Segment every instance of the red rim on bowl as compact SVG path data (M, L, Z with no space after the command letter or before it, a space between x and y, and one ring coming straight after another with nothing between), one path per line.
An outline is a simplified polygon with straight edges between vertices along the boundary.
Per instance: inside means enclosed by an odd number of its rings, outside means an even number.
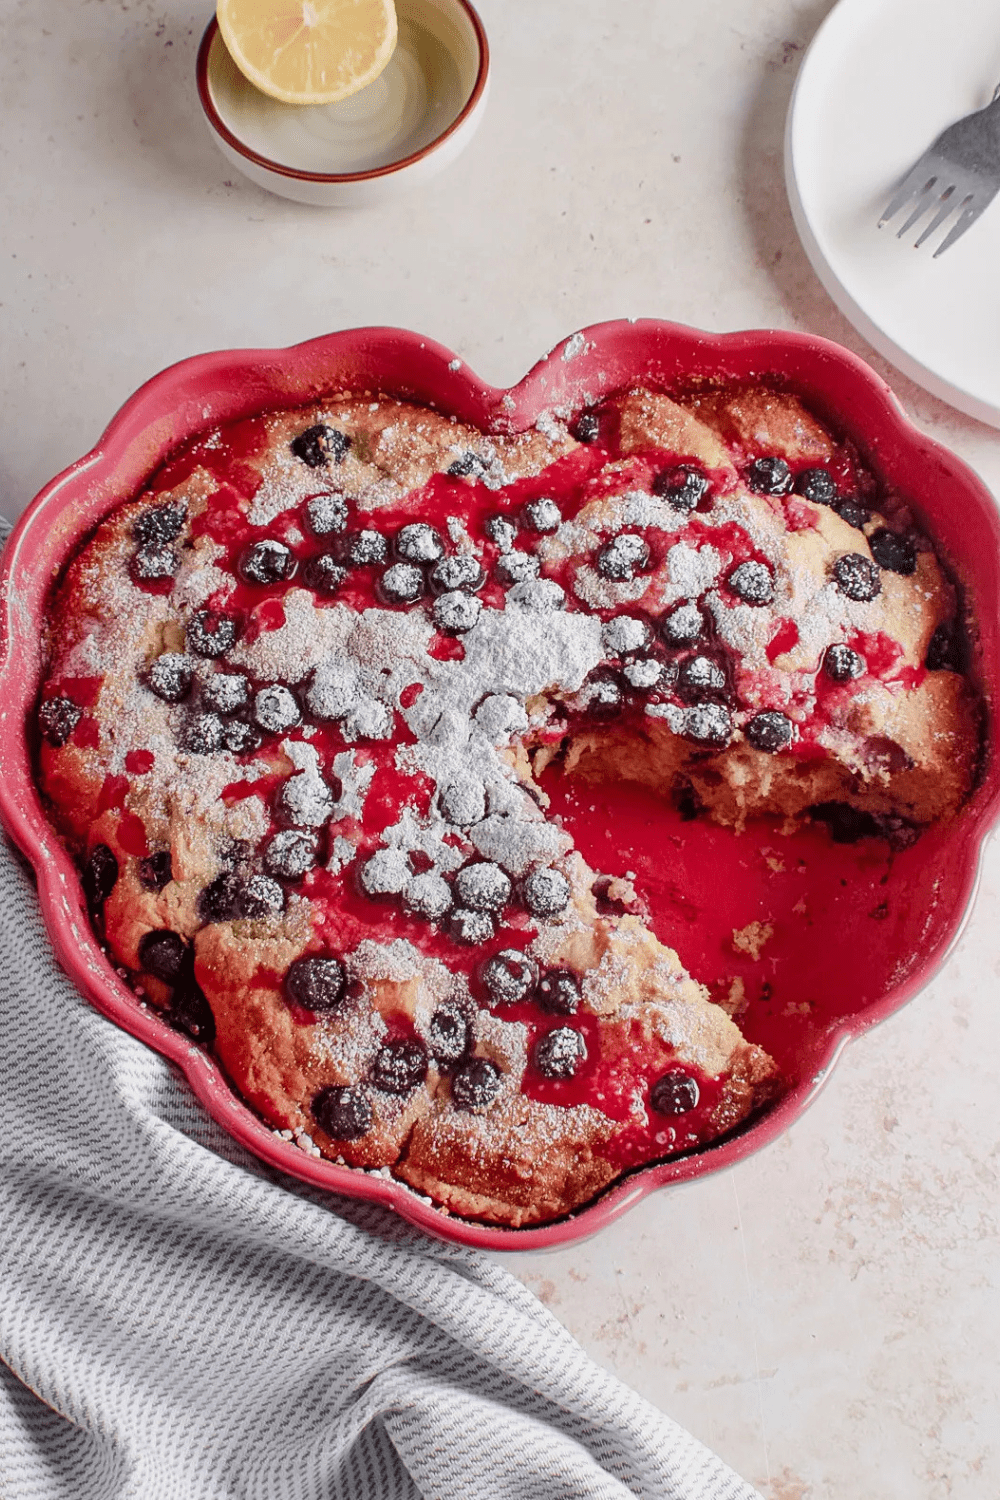
M764 330L714 336L665 322L646 320L595 325L557 346L508 392L489 386L440 345L411 332L380 328L343 331L286 349L222 351L185 360L151 379L116 414L95 449L47 485L22 516L4 552L0 572L0 688L7 710L0 720L0 819L35 868L43 916L59 961L87 999L117 1024L176 1063L206 1109L234 1138L273 1167L323 1189L381 1203L432 1234L469 1245L503 1250L561 1245L602 1229L650 1191L732 1165L782 1133L811 1101L845 1043L888 1016L930 979L960 932L977 879L982 843L1000 808L1000 759L993 752L1000 657L1000 519L990 493L966 465L909 423L886 384L855 356L824 339ZM699 379L777 382L800 395L822 420L855 441L872 469L915 503L963 592L978 627L976 675L986 703L986 753L981 781L955 821L942 830L931 830L900 858L896 877L915 912L908 927L883 922L867 929L883 934L878 977L849 996L802 1050L788 1090L773 1108L715 1147L638 1169L567 1219L532 1228L508 1229L460 1220L422 1200L402 1183L313 1157L278 1136L233 1093L213 1059L141 1004L105 957L89 923L76 868L48 820L33 779L30 719L43 671L41 622L51 584L89 533L118 502L132 495L177 446L197 432L276 408L300 406L337 391L377 392L430 405L484 429L522 431L547 409L577 409L632 384L671 388Z
M476 108L484 92L489 70L489 48L483 24L469 0L457 0L475 31L479 60L475 84L463 108L446 129L418 151L379 167L351 173L319 173L284 165L252 149L229 129L216 109L209 82L209 59L212 46L219 30L217 19L213 16L202 37L196 63L196 78L200 102L213 131L247 161L287 178L327 185L359 183L378 179L398 172L429 156L455 133Z

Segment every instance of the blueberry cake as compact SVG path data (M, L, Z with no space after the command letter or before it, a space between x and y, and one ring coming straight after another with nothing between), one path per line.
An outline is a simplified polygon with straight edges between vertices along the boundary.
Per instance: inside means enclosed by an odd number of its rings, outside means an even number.
M979 742L977 699L963 670L964 632L953 584L907 508L793 394L723 385L685 393L632 389L580 413L548 413L529 432L490 436L430 410L367 393L258 417L197 438L172 458L143 493L120 504L79 551L54 592L47 617L47 670L37 709L38 777L55 822L77 858L97 932L140 996L215 1054L241 1096L277 1131L336 1162L387 1172L453 1213L517 1227L570 1213L632 1167L703 1147L735 1129L780 1090L778 1070L655 934L640 889L588 866L547 804L545 774L635 781L737 832L751 819L827 821L833 836L907 839L956 813L974 782Z

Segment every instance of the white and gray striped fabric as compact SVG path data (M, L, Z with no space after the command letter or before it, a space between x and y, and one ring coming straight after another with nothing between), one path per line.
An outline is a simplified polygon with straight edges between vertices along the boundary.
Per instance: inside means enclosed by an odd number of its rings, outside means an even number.
M31 878L19 856L0 841L0 1495L3 1500L441 1500L627 1500L754 1500L755 1492L683 1430L594 1364L532 1294L485 1255L432 1242L385 1211L306 1189L260 1165L208 1118L172 1066L94 1011L60 972L46 939Z

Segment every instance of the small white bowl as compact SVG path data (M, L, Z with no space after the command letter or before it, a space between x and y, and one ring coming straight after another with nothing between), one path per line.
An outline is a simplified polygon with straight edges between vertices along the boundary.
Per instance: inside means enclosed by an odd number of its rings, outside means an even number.
M478 128L487 100L490 54L482 22L468 0L397 0L398 40L394 54L380 76L352 97L326 106L296 106L278 102L260 92L241 75L226 48L214 17L205 31L198 54L197 79L200 101L217 145L229 162L255 183L280 196L318 206L353 207L383 202L438 173L462 151Z

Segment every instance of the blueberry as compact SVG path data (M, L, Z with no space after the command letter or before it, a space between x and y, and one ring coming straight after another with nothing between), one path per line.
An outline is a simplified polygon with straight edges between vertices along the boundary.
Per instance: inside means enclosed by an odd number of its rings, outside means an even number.
M395 563L386 569L379 580L379 592L385 601L393 604L414 602L423 595L425 587L424 575L421 568L409 563Z
M337 464L342 462L350 447L350 438L344 433L325 424L316 424L303 431L289 445L292 453L310 468L326 467L332 461Z
M548 613L566 608L566 593L555 580L548 578L530 578L513 586L508 596L511 603L517 607L536 614Z
M468 450L449 465L445 473L452 477L470 477L474 479L482 479L487 472L487 465L478 455Z
M242 916L242 891L243 883L240 877L232 872L228 871L221 874L200 892L198 899L198 914L202 921L210 923L225 922L236 920Z
M394 538L394 549L397 556L405 562L421 564L429 564L437 562L444 557L445 546L441 535L427 523L417 522L403 526Z
M509 517L501 515L494 515L487 518L484 524L484 530L501 552L509 552L514 545L518 532L517 526Z
M251 544L241 553L237 570L245 581L262 586L271 585L291 578L296 571L297 561L290 548L276 539L266 538Z
M653 481L652 491L666 500L675 509L682 512L689 512L695 509L709 489L709 482L706 476L686 464L660 472Z
M189 950L188 945L181 935L169 929L159 929L145 933L138 944L139 967L172 986L177 981L182 971Z
M316 865L318 857L318 839L314 833L293 829L279 831L271 838L264 855L264 865L268 875L289 880L298 880Z
M276 801L276 813L280 823L287 827L319 828L327 822L333 813L339 786L336 796L330 785L320 777L300 773L291 776L280 788Z
M550 498L539 498L526 504L524 508L525 523L532 531L543 534L555 533L562 521L562 514L556 502Z
M404 889L403 901L406 911L427 921L437 921L444 917L454 903L451 888L442 876L435 871L429 870L413 876Z
M162 654L152 662L146 674L146 684L153 693L164 701L170 703L178 703L190 692L193 676L191 659L182 653L171 652Z
M397 848L383 848L377 850L359 867L357 878L363 893L373 899L402 893L411 877L409 864L405 854Z
M484 818L486 810L485 788L481 780L472 777L457 780L444 787L439 793L438 799L441 812L448 822L464 828L470 827Z
M538 968L532 959L519 949L504 949L492 956L483 967L482 979L492 1004L514 1004L527 999L531 996L538 981Z
M727 685L726 674L720 665L713 658L703 655L696 655L685 660L679 667L677 684L680 695L690 701L700 701L725 692Z
M190 621L187 628L187 644L194 653L202 657L215 659L223 655L235 644L238 632L236 621L233 617L208 609L197 612Z
M439 596L434 602L432 613L434 623L438 630L446 634L456 635L464 633L473 628L478 621L482 606L480 600L473 595L459 591L454 591Z
M50 745L57 748L65 744L82 716L83 709L66 697L56 696L43 701L39 706L37 718L42 737Z
M236 755L248 754L256 750L262 742L260 731L253 725L243 720L233 720L225 723L223 731L223 742L227 750Z
M597 413L586 411L580 413L570 427L571 436L583 444L591 444L597 441L600 433L600 422Z
M606 720L614 717L621 711L625 697L620 679L615 673L605 670L597 669L589 675L580 691L580 699L587 713L593 718L600 720Z
M278 882L263 874L252 874L243 881L241 899L242 915L248 918L255 918L279 914L285 907L285 891Z
M537 1001L541 1008L549 1013L560 1014L572 1014L576 1012L581 1001L581 989L579 979L569 969L549 970L540 980L537 987Z
M214 1041L216 1030L214 1017L206 996L191 974L186 974L171 997L168 1019L174 1027L204 1046L211 1046Z
M929 644L926 659L927 669L931 671L946 670L957 672L962 670L961 662L962 652L961 640L952 622L943 622L935 628Z
M145 510L135 520L132 527L132 535L141 546L154 548L164 546L177 538L183 527L187 512L186 504L181 501L173 501Z
M306 694L306 706L313 716L322 720L335 721L344 717L359 702L359 688L356 670L349 664L334 657L326 659L314 673Z
M394 717L390 708L374 699L362 697L344 716L342 722L342 735L349 744L357 740L386 740L392 737L394 730Z
M364 529L349 534L346 541L345 554L351 566L378 565L384 563L388 556L388 541L384 534L374 529Z
M348 570L336 560L334 556L328 553L324 553L313 556L304 564L302 580L307 587L324 596L333 596L348 576Z
M510 899L510 879L499 866L488 859L484 859L476 864L467 864L462 867L454 880L454 888L461 904L474 912L498 912Z
M501 1084L501 1072L497 1065L485 1058L473 1057L461 1066L453 1076L451 1089L453 1102L457 1108L470 1112L485 1110L499 1095Z
M188 717L179 736L180 747L190 753L200 755L211 755L222 749L224 741L224 725L222 719L215 713L198 713Z
M766 711L756 715L745 725L744 732L749 743L758 750L774 753L786 747L791 743L793 732L793 725L786 715L778 711Z
M161 850L139 860L137 870L140 883L145 889L158 893L162 891L173 879L171 854L169 850Z
M650 1095L650 1104L655 1112L665 1115L680 1115L688 1112L697 1106L699 1099L699 1089L696 1080L683 1072L672 1070L663 1075L652 1087Z
M253 706L253 718L258 727L268 733L282 734L301 723L301 710L296 697L286 685L278 683L262 688L255 696Z
M699 743L709 744L721 747L728 742L732 734L732 719L729 710L721 704L715 703L696 704L685 711L683 726L683 733L685 737Z
M475 593L484 585L486 576L477 558L471 554L459 554L439 560L431 571L430 580L432 591L436 594L443 594L461 591L468 593Z
M234 713L247 706L250 695L249 683L246 676L236 673L217 672L203 682L201 690L201 704L207 709L215 713L225 715Z
M346 996L347 982L344 967L336 958L313 956L296 959L290 966L285 975L285 990L290 999L308 1009L318 1012L331 1012L339 1008Z
M601 549L596 560L597 571L606 579L622 582L631 581L649 565L651 556L649 546L643 537L635 533L620 533Z
M534 1049L533 1058L534 1065L546 1078L564 1080L572 1078L587 1055L584 1035L573 1027L558 1027L548 1033L538 1041Z
M376 1056L371 1071L371 1081L376 1089L396 1095L405 1096L412 1092L426 1079L428 1059L424 1046L418 1040L400 1039L391 1041L382 1046Z
M676 679L676 667L654 654L635 658L623 665L622 674L633 690L645 692L668 685Z
M843 643L834 643L827 648L823 658L823 672L834 682L843 683L860 677L866 670L866 663L863 657Z
M875 560L882 569L906 576L912 575L916 568L917 556L914 546L908 539L885 528L879 528L868 536L869 547Z
M773 602L775 591L774 579L770 568L760 562L749 560L738 565L729 575L727 581L734 593L745 602L754 606L765 606Z
M102 843L95 845L89 856L82 875L82 885L85 899L92 910L99 912L117 882L119 871L118 861L110 848Z
M686 604L678 607L662 621L662 634L670 645L688 644L698 639L703 633L705 627L704 616L695 604Z
M648 645L651 633L649 626L645 620L627 615L621 615L608 620L602 627L602 646L607 655L623 656L643 650Z
M836 484L829 472L822 468L812 468L800 472L796 478L794 486L795 492L811 502L824 505L831 505L837 496Z
M747 481L752 489L760 493L776 496L787 494L791 490L793 481L791 472L787 463L783 458L776 456L764 456L753 461L747 468Z
M539 572L539 561L535 554L513 549L502 553L497 560L494 571L499 582L506 586L515 585L529 581L537 577Z
M845 497L831 501L831 509L847 524L856 529L862 529L869 518L869 512L854 497Z
M881 582L877 565L869 559L860 554L848 553L837 558L833 565L834 578L838 588L847 598L857 602L867 602L873 600L881 591Z
M486 942L493 937L495 930L494 918L489 913L462 908L457 908L452 912L449 924L449 933L455 942L472 946Z
M541 868L531 873L523 883L522 892L524 903L530 913L538 918L550 918L564 911L570 900L570 883L562 873L552 868Z
M443 1008L434 1012L426 1028L426 1039L432 1055L438 1063L455 1064L466 1054L469 1044L469 1026L464 1016L455 1009Z
M312 1113L318 1125L327 1135L336 1140L354 1140L366 1134L372 1129L373 1119L371 1105L365 1093L358 1087L330 1085L320 1090L312 1100Z
M175 552L168 546L159 547L146 546L139 549L133 556L129 565L130 576L136 583L153 582L160 582L175 577L179 567L179 561Z
M305 520L307 528L311 534L318 537L343 532L346 528L348 517L348 506L344 495L338 492L320 494L310 498L305 505Z

